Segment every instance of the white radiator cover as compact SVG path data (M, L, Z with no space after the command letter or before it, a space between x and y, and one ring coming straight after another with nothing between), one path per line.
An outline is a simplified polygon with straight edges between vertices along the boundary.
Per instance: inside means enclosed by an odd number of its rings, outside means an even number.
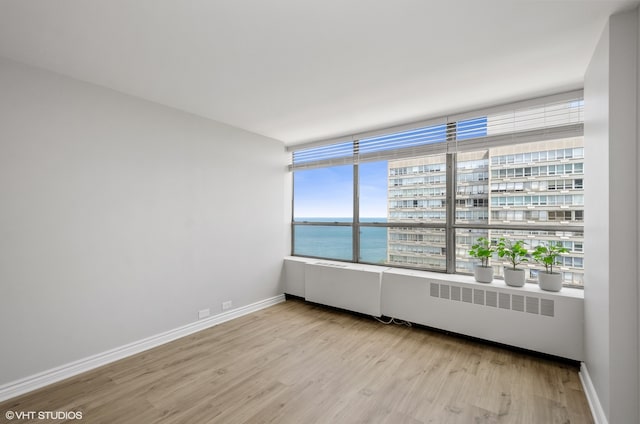
M305 298L305 266L310 260L306 258L296 257L288 257L283 264L282 276L284 293Z
M389 269L383 274L382 293L382 314L444 330L579 361L584 360L583 347L583 330L584 304L581 290L564 288L558 293L545 292L532 283L520 288L511 288L501 281L495 281L489 284L477 283L471 277L400 269Z
M384 267L317 260L318 261L305 264L305 300L374 316L381 316L381 280Z
M511 288L499 279L487 284L477 283L469 276L446 274L295 257L285 258L285 293L300 295L304 285L304 298L310 301L370 315L393 317L439 329L579 361L584 361L584 311L583 290L564 288L558 293L546 292L539 289L537 285L527 284L521 288Z

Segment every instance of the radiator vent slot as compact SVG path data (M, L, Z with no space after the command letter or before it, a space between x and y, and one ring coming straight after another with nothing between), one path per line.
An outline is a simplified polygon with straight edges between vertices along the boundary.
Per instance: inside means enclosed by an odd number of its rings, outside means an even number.
M450 287L451 286L442 284L440 287L440 297L444 299L449 299L450 293Z
M462 300L463 302L472 303L472 290L471 288L463 287L462 290Z
M512 295L512 310L518 311L520 312L524 312L524 296L520 295Z
M502 309L511 309L510 302L510 295L506 293L499 293L499 307Z
M554 300L546 299L540 299L540 314L545 316L554 317Z
M531 297L527 296L526 299L526 312L528 313L537 314L539 313L538 308L539 310L539 299L535 297Z
M474 289L474 303L480 305L484 305L485 303L485 291L480 289Z
M493 291L486 291L486 305L489 306L493 307L497 307L497 293Z
M325 262L318 262L313 265L325 266L337 268L346 268L350 265L345 264L341 264Z
M554 300L522 295L505 293L498 291L480 289L430 282L430 296L453 301L461 301L467 303L501 309L510 310L551 317L555 316L555 307Z
M460 301L461 297L461 291L460 287L456 286L451 286L451 299L453 300Z
M430 283L430 293L431 297L439 297L439 284L435 283Z

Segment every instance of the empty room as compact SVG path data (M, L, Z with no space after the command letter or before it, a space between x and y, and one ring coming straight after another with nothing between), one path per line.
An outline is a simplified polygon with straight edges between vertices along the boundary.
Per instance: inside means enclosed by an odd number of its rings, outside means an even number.
M179 423L587 423L631 424L640 422L639 207L640 10L638 1L416 0L381 1L135 0L2 0L0 8L0 422Z

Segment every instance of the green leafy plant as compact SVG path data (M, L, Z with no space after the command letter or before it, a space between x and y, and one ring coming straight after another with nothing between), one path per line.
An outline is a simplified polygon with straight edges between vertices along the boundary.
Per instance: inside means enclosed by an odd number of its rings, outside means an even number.
M546 272L552 274L553 272L553 266L560 263L556 260L561 254L569 252L569 250L563 246L561 242L554 243L550 241L547 245L543 244L537 246L532 253L532 255L535 261L545 266Z
M521 240L515 241L515 242L504 238L500 238L497 244L497 253L500 258L507 258L511 264L513 268L511 269L516 270L518 265L528 261L527 255L529 252L524 246L525 242Z
M491 243L491 241L484 237L477 238L476 244L472 245L472 246L468 254L472 257L480 259L482 267L487 267L489 259L495 251L495 247Z

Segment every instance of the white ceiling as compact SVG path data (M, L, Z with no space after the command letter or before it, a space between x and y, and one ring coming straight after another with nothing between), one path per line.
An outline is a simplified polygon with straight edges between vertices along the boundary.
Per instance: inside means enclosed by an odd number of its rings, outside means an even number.
M0 55L51 70L294 144L402 123L529 97L580 88L588 61L609 15L635 5L637 1L562 1L337 0L0 0Z

